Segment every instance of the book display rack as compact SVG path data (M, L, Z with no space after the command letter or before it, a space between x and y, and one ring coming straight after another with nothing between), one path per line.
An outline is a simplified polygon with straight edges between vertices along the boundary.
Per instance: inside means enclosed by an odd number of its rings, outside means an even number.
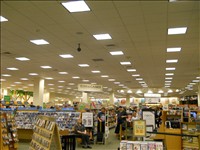
M38 116L35 121L35 124L33 128L34 132L32 138L32 140L30 144L29 150L61 150L61 146L60 137L58 130L57 124L55 122L55 118L44 116Z
M1 150L16 150L18 146L18 138L16 125L15 123L13 111L1 111L0 114L1 114L0 119L1 119L0 134L0 146Z

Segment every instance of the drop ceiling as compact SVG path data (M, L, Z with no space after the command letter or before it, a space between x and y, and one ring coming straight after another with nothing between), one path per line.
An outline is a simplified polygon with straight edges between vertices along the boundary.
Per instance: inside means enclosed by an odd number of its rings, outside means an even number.
M104 86L104 92L100 93L90 93L90 96L95 96L96 98L109 97L109 94L112 90L118 97L127 95L116 91L123 89L125 91L131 89L133 92L131 96L141 97L135 93L139 89L144 91L149 89L158 90L178 89L184 91L182 95L178 92L168 93L168 96L173 96L196 95L198 90L197 83L191 86L191 90L184 89L194 80L200 76L199 23L199 11L200 1L193 1L171 2L164 0L162 1L85 1L92 11L86 12L70 13L61 5L61 1L1 1L1 15L9 20L5 22L1 22L1 74L8 74L12 76L8 77L1 76L1 88L21 89L30 91L34 88L29 84L34 84L35 78L41 78L52 77L52 80L45 80L45 90L51 92L60 93L77 96L81 96L81 93L77 89L78 84L83 83L89 84L94 83ZM187 34L173 35L168 35L167 30L174 27L187 27ZM92 36L95 34L102 34L107 32L113 38L109 40L97 40ZM165 88L165 73L174 73L170 88ZM44 39L50 43L47 45L35 45L29 41L34 39ZM177 53L167 53L166 49L170 47L182 47L181 52ZM132 74L139 74L148 87L143 87ZM113 56L108 52L112 51L123 51L124 55L117 56ZM167 59L178 59L178 63L166 64ZM70 54L75 57L66 59L60 57L61 54ZM14 59L17 57L27 57L31 61L21 61ZM132 64L128 66L123 66L119 63L123 61L128 61ZM176 67L175 71L165 71L166 67ZM20 70L15 71L7 70L8 67L15 67ZM89 64L89 67L81 68L77 64ZM53 67L50 69L41 69L44 64ZM115 79L116 82L120 82L121 86L107 79ZM99 69L100 73L95 74L90 71ZM39 76L30 76L29 73L39 73ZM131 68L136 70L136 72L126 72ZM76 51L80 42L81 52ZM67 74L62 75L57 72L67 72ZM108 75L108 78L102 78L101 75ZM73 79L72 76L79 76L79 79ZM25 81L21 81L20 78L29 78ZM89 82L83 82L83 80L89 80ZM14 82L21 82L19 85ZM69 84L74 82L74 86Z

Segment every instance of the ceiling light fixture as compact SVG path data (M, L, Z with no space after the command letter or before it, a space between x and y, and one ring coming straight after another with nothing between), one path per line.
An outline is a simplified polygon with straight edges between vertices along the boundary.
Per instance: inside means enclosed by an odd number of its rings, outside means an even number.
M97 35L92 35L94 36L96 40L105 40L112 39L110 35L108 34L95 34Z
M173 76L175 74L173 73L167 73L164 75L169 76Z
M109 53L112 55L123 55L125 54L121 51L113 51Z
M89 65L87 64L78 64L78 66L83 67L89 67Z
M120 62L121 65L131 65L131 62Z
M59 57L66 58L72 58L74 57L70 54L62 54L58 56L61 56Z
M181 47L176 47L172 48L167 48L167 52L180 52L181 51Z
M178 59L169 59L171 60L166 60L166 63L177 63L178 61Z
M37 40L30 40L31 43L38 45L45 45L50 43L43 39L39 39Z
M39 66L44 69L49 69L53 67L50 66Z
M24 57L23 57L18 57L15 59L22 61L27 61L31 59Z
M106 75L101 75L102 78L108 78L110 76Z
M63 75L64 74L69 74L66 72L60 72L58 73Z
M169 28L168 31L168 35L182 34L185 34L187 30L187 27L180 27L176 28Z
M135 69L127 69L128 72L135 72L137 70Z
M5 18L6 17L0 16L0 22L4 22L9 20Z
M172 68L166 68L166 70L175 70L177 68L174 67L170 67Z
M15 70L19 70L19 69L14 67L11 67L6 69L11 70L13 71Z
M29 73L29 75L33 76L37 76L39 74L35 73Z
M80 1L75 1L65 2L61 3L65 8L66 9L70 12L81 12L90 11L90 9L87 4L83 1L78 0Z
M12 76L8 74L3 74L1 76L8 77Z
M50 80L54 79L51 77L46 77L45 79Z
M100 71L98 70L94 70L90 72L94 73L100 73Z

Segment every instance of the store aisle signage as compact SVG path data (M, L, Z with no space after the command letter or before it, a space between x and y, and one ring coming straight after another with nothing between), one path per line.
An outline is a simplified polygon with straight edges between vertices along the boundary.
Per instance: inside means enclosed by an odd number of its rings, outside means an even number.
M78 84L78 91L82 91L95 92L102 92L102 85L98 85L88 84Z

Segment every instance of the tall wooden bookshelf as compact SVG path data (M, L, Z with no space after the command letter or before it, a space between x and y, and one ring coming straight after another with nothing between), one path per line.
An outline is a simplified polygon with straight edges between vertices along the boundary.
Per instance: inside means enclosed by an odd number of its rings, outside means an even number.
M30 144L29 150L61 150L61 146L60 137L57 125L55 122L55 118L44 116L38 116L38 117L35 122L34 131L31 143Z

